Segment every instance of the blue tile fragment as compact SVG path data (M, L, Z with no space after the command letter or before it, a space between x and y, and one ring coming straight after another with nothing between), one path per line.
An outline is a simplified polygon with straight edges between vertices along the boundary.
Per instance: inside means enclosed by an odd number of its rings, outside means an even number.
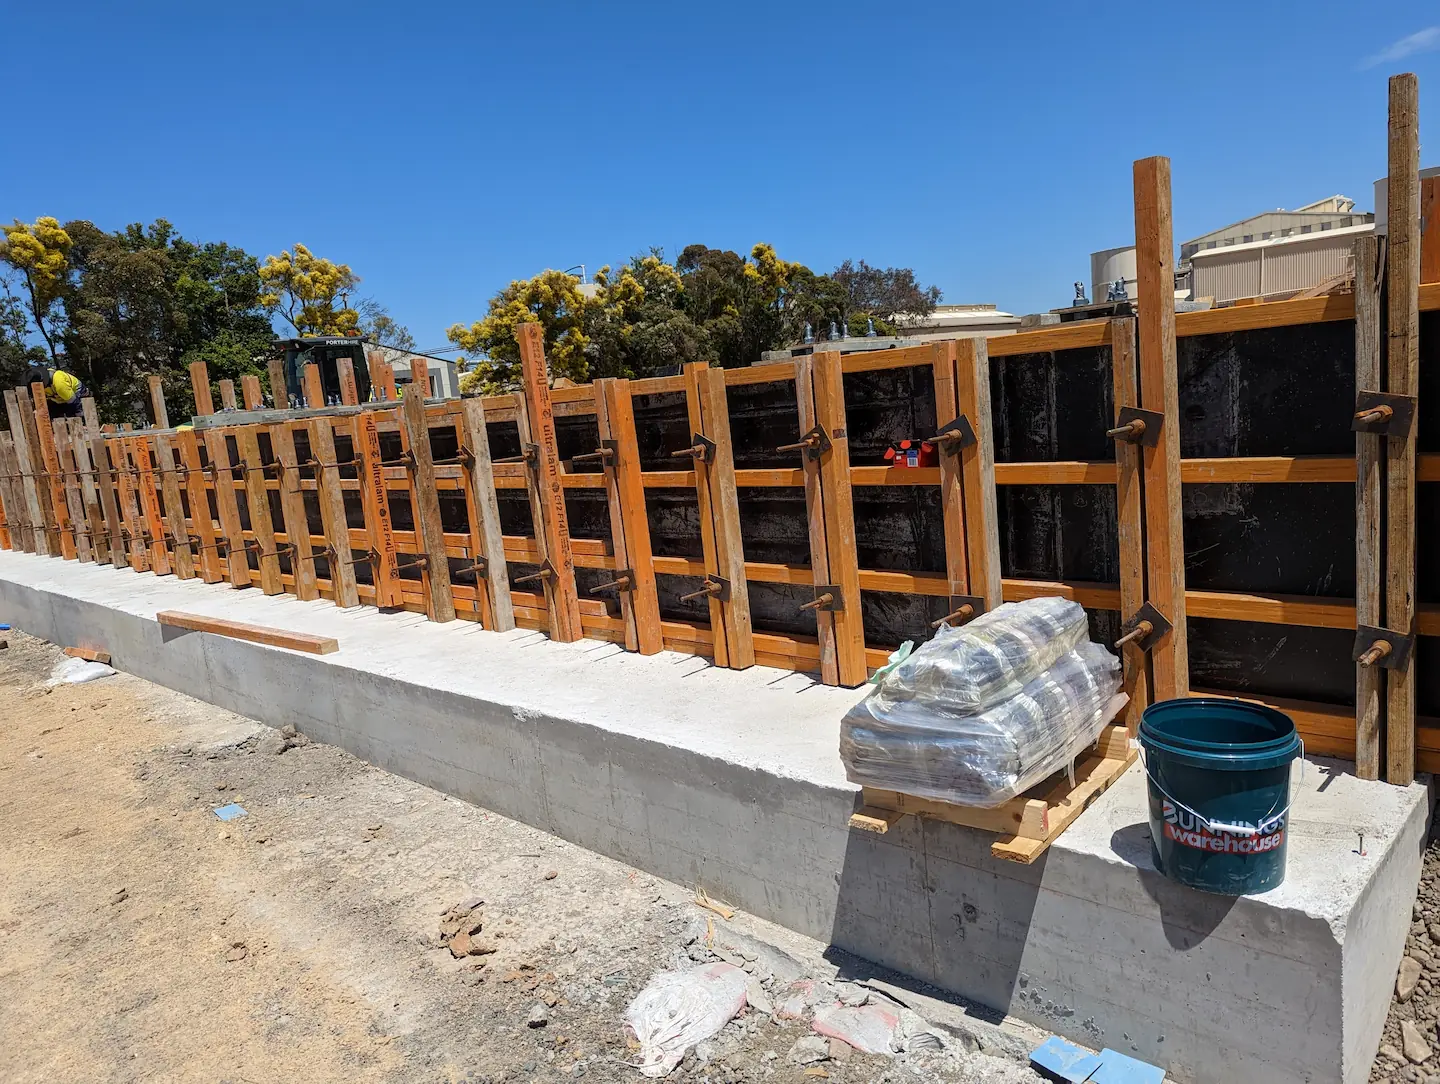
M215 815L224 821L231 821L247 815L247 811L243 807L236 803L231 803L224 806L214 809Z
M1088 1084L1162 1084L1165 1074L1163 1069L1107 1048L1099 1054L1100 1066L1090 1075Z
M1032 1052L1030 1058L1031 1066L1049 1080L1066 1084L1084 1084L1101 1064L1100 1057L1058 1036L1052 1036Z

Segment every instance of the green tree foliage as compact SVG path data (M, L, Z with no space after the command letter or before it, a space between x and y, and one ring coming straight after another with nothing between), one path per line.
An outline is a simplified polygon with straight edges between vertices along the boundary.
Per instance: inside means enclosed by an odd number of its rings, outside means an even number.
M520 359L515 330L522 322L539 322L544 329L544 345L551 376L582 382L588 379L589 367L585 352L589 342L585 329L587 300L576 277L560 271L546 270L530 279L514 281L489 301L488 315L470 325L456 324L447 330L448 339L464 350L482 353L483 357L467 368L460 383L463 391L477 390L489 394L518 387L521 379Z
M847 311L876 318L878 329L881 322L894 327L903 328L932 313L943 295L938 287L920 285L912 268L873 268L862 259L856 262L845 260L830 276L842 286L847 296Z
M9 388L21 384L29 367L34 364L47 362L49 356L44 348L32 344L27 341L30 326L27 306L13 292L9 278L0 276L0 316L0 388Z
M364 298L356 306L359 317L359 329L364 338L379 345L401 350L412 351L416 349L415 341L408 329L393 319L387 307L373 298Z
M72 236L52 217L39 217L34 224L24 224L17 219L11 226L3 227L4 241L0 243L0 262L13 269L23 284L26 307L38 333L43 339L53 360L57 354L57 338L53 315L55 305L63 291L69 266L68 258L72 245Z
M348 265L335 263L312 254L306 246L296 243L293 254L285 250L278 256L269 256L258 270L263 286L259 303L283 317L299 336L349 334L358 328L360 315L346 300L348 294L360 281Z

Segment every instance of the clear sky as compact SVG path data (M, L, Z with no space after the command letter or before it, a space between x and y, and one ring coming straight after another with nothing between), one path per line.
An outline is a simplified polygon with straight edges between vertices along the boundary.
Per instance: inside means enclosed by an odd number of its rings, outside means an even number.
M689 242L746 251L759 240L821 272L848 258L912 267L951 302L989 301L1018 314L1068 304L1073 279L1088 279L1088 253L1132 241L1131 161L1155 153L1173 159L1176 242L1253 213L1345 193L1372 211L1371 183L1386 172L1386 76L1410 69L1421 76L1422 165L1440 164L1440 8L1433 3L1022 3L516 3L132 4L7 2L0 6L10 109L0 177L0 219L87 218L108 229L165 216L192 240L227 240L263 257L298 241L351 267L425 348L443 344L447 325L478 318L498 287L546 268L614 263L653 245L673 256Z

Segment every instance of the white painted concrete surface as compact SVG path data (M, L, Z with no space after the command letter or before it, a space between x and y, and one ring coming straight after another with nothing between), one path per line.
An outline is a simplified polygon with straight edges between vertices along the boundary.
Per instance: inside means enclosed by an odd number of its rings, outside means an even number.
M288 723L379 765L673 880L695 884L758 915L1095 1046L1108 1045L1165 1066L1176 1081L1363 1082L1378 1042L1414 899L1429 809L1428 790L1361 782L1323 761L1311 762L1293 805L1286 883L1264 896L1233 900L1192 891L1160 878L1151 865L1139 767L1103 796L1033 867L992 860L985 833L908 818L883 838L847 829L857 795L837 757L839 718L863 692L831 689L767 667L732 673L671 652L643 659L602 643L554 644L538 633L491 634L463 622L437 626L416 615L359 610L10 552L0 552L0 620L59 643L103 647L117 667L276 726ZM160 609L179 609L338 637L340 652L318 657L158 626L152 618Z

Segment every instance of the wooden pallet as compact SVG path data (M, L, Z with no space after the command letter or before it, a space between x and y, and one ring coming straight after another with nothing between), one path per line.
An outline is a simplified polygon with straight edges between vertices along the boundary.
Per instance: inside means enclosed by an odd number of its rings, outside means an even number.
M1107 725L1094 747L1076 760L1073 788L1065 772L1056 773L1028 791L996 808L970 807L867 787L863 788L863 806L850 817L851 828L884 834L905 815L931 818L995 833L1001 837L991 845L992 856L1024 864L1034 863L1066 828L1135 761L1139 751L1131 747L1130 736L1124 724ZM1110 702L1111 718L1115 718L1127 702L1122 693Z

